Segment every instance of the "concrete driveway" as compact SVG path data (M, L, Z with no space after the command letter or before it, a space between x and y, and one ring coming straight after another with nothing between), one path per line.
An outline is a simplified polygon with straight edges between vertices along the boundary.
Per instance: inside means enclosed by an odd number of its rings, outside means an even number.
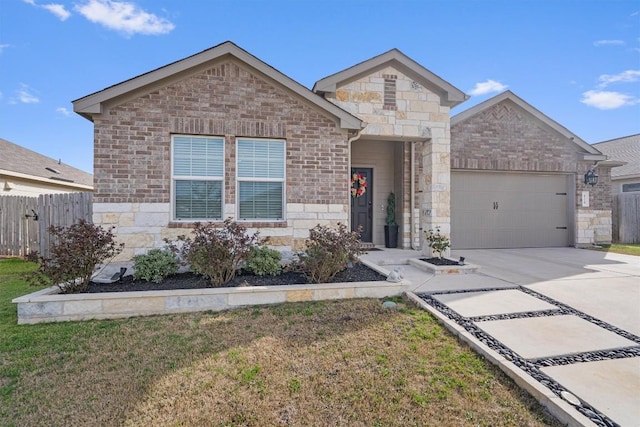
M386 253L381 257L388 268L399 267L414 285L414 299L437 317L453 332L494 363L537 398L560 420L570 425L605 425L640 426L640 257L569 248L535 248L529 249L479 250L452 251L451 258L465 257L466 262L480 266L477 273L460 275L432 275L402 264L399 253Z

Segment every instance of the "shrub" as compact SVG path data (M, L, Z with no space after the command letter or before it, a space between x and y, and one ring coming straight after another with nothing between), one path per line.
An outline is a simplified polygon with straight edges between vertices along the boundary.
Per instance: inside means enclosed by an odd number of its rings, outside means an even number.
M298 255L297 265L311 283L323 283L330 282L336 274L348 267L350 263L356 263L360 260L356 257L362 253L360 238L360 232L350 232L345 224L339 223L337 228L318 225L310 230L310 238L306 241L307 249Z
M193 232L194 237L179 236L175 242L168 242L171 251L180 255L183 260L190 265L191 270L209 279L212 286L217 287L222 286L234 278L237 272L249 256L251 248L258 242L258 232L252 235L248 234L245 227L227 218L222 225L210 223L205 224L196 223Z
M166 250L156 249L152 249L143 255L137 255L133 257L134 265L134 278L141 279L157 283L161 282L164 278L177 272L179 265L176 255L172 252Z
M68 227L54 226L48 227L53 241L50 249L51 257L47 258L39 257L40 266L32 280L32 284L40 285L42 281L57 285L62 293L74 293L84 291L89 283L96 267L106 261L112 259L122 251L124 244L116 244L111 228L106 230L101 227L87 222L81 218L79 222Z
M440 227L436 227L435 231L432 229L425 231L426 235L426 240L428 241L428 245L432 250L433 253L438 255L437 258L442 258L442 254L450 247L450 242L448 238L440 233Z
M252 247L246 263L246 269L259 276L270 275L274 276L280 273L280 268L281 255L279 251L263 246L255 246Z

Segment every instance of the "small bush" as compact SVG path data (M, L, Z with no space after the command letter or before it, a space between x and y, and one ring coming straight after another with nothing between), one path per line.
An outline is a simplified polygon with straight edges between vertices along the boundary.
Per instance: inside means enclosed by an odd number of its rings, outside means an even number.
M166 250L156 249L152 249L143 255L137 255L133 257L134 265L134 278L141 279L157 283L161 282L164 278L177 272L179 265L176 255L172 252Z
M279 251L263 246L256 246L252 247L246 263L246 269L258 276L270 275L274 276L280 273L281 265L280 267L281 255Z
M245 227L227 218L222 225L210 223L205 224L196 223L193 232L194 237L179 236L176 241L168 242L170 250L174 253L179 254L184 261L189 264L192 271L209 279L212 286L217 287L222 286L234 278L237 272L249 256L251 249L258 241L258 232L252 235L248 234Z
M310 238L306 241L307 249L298 255L297 267L304 273L309 281L313 283L326 283L331 281L335 275L348 267L350 263L356 263L360 260L356 257L362 253L360 238L360 232L350 232L345 224L339 223L337 228L318 225L310 230Z
M435 231L432 229L425 231L426 235L426 239L428 242L428 246L432 249L433 253L438 255L437 258L442 258L442 254L450 247L450 242L448 238L440 233L440 227L436 227Z
M112 259L122 251L124 244L116 244L112 232L113 228L105 230L101 227L87 222L81 218L79 222L68 227L53 226L49 228L53 243L50 248L51 258L39 257L40 268L32 278L32 285L40 285L44 282L57 285L62 293L74 293L83 291L88 285L96 267L106 261Z

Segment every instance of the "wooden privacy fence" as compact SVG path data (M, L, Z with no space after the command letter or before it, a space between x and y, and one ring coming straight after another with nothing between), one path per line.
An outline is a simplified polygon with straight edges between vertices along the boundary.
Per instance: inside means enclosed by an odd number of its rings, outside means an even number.
M614 241L627 244L640 243L640 193L622 193L614 195L613 199L612 220L612 232Z
M39 224L33 220L34 213L37 214L38 208L38 199L34 197L18 196L0 196L0 255L9 256L24 256L34 251L38 250L38 231Z
M53 194L41 195L37 198L21 196L0 196L0 255L11 256L26 256L35 251L45 257L49 255L50 237L48 230L49 226L69 226L81 219L92 222L92 193L85 192L81 193Z

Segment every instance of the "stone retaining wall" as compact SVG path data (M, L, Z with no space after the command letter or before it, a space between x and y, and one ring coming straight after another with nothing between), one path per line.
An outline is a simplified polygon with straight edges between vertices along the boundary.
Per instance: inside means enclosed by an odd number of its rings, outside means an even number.
M273 304L288 302L313 301L358 298L381 298L399 295L408 290L411 285L407 280L397 283L383 281L363 282L247 287L196 289L161 291L122 292L82 294L59 294L57 285L11 300L17 305L18 317L18 324L33 324L37 323L119 318L150 315L204 311L218 311L245 306ZM366 262L364 263L382 274L388 275L388 270Z

